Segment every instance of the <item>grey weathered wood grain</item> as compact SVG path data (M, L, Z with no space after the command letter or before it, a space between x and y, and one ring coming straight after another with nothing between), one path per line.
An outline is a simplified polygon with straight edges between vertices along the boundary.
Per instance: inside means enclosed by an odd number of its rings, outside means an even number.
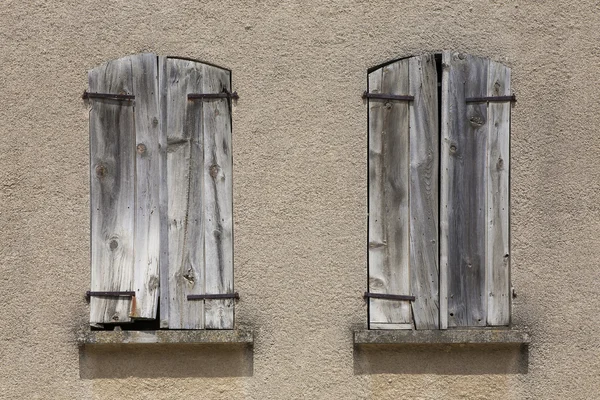
M510 128L510 102L496 103L490 102L487 109L488 119L488 131L486 177L486 254L487 308L487 324L492 326L503 325L508 325L510 321L510 285L509 278L510 264L509 241L509 181L510 159L509 150ZM510 69L496 62L489 61L489 75L487 87L487 96L503 96L510 95Z
M408 104L404 102L369 100L369 291L376 293L401 294L405 295L410 293L409 258L409 144L409 119ZM410 328L412 323L410 304L408 301L394 301L370 298L369 303L369 328L374 329L388 329L394 325L397 329ZM369 73L369 92L377 92L389 94L406 95L409 90L409 60L400 60Z
M90 199L91 215L91 291L131 291L133 287L133 268L134 228L135 212L134 207L135 183L133 179L135 156L135 132L133 103L93 98L90 102L90 165L91 187ZM127 57L102 65L89 72L89 92L127 94L133 94L132 69L131 58ZM91 297L90 302L90 321L92 325L106 323L129 322L132 309L132 300L128 298Z
M449 211L448 206L449 200L449 183L446 177L450 175L452 165L449 165L449 154L451 144L449 140L450 134L450 100L446 94L449 92L450 70L452 53L445 50L442 54L442 79L440 116L441 120L440 127L440 179L439 188L440 192L439 221L439 287L440 295L439 299L440 315L440 329L448 329L448 237L449 233L448 218Z
M443 79L447 79L442 96L446 96L443 126L443 143L441 158L441 179L446 182L441 186L441 204L443 221L441 225L441 251L442 269L446 268L447 280L448 326L481 326L486 324L486 312L487 304L485 282L485 174L487 131L487 113L485 104L466 104L465 97L485 96L487 91L488 60L455 53L451 55L444 53L444 68L448 68L448 73L443 75Z
M427 55L409 58L410 94L414 96L414 101L410 103L410 231L410 271L411 293L416 299L412 304L414 321L416 329L439 329L439 323L438 213L438 178L439 154L437 70L434 55Z
M232 179L232 147L230 103L225 99L203 100L202 116L204 148L204 213L205 269L206 273L205 288L207 294L233 293L233 272ZM216 300L205 300L205 329L233 329L234 315L234 304L232 299ZM230 72L213 66L205 65L202 86L203 93L221 93L224 88L231 91Z
M160 328L169 328L170 299L169 290L169 256L168 203L168 195L167 142L167 122L168 100L168 88L167 57L160 56L157 58L158 78L159 102L159 119L158 117L159 129L164 133L160 135L159 142L159 168L163 181L160 186L159 199L160 227L161 225L160 236L159 285L160 313L159 318Z
M134 247L134 290L136 294L135 308L132 318L153 319L157 318L159 282L160 238L161 234L160 203L160 190L165 181L162 175L160 146L161 136L166 134L160 129L159 120L160 115L157 61L157 56L153 54L140 54L131 57L133 82L133 91L135 95L135 103L134 107L136 142L135 163L135 219L134 230L135 234Z
M168 142L167 161L169 261L167 288L168 292L168 327L172 329L204 329L204 301L187 301L187 294L204 294L205 276L203 202L203 170L202 101L188 101L187 94L203 92L204 67L201 63L169 57L166 61L167 109L167 138Z

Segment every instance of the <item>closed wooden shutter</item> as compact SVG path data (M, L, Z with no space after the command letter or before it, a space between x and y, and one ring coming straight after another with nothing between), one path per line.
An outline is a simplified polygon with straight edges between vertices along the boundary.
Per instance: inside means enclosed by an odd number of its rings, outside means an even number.
M369 73L368 92L385 95L414 96L414 101L403 101L369 98L369 293L380 294L414 296L415 301L375 298L369 298L369 328L374 329L429 329L439 328L438 215L438 121L437 76L435 58L431 54L397 61Z
M159 193L162 182L159 145L160 137L156 57L150 54L141 54L109 62L89 72L90 93L128 94L136 97L130 100L103 98L91 98L90 122L91 192L90 196L91 212L91 291L134 291L135 297L91 297L91 324L129 322L132 318L147 319L155 318L158 302L160 243Z
M432 329L453 327L506 326L510 323L509 186L509 160L510 110L510 69L488 59L444 51L437 59L433 54L394 61L369 73L369 94L380 94L369 98L369 328L374 329ZM415 96L405 102L386 96ZM399 299L393 295L414 296L414 301ZM438 127L438 110L441 110L441 123ZM438 99L438 81L441 85Z
M220 94L230 91L230 71L195 61L145 54L114 60L89 72L90 93L127 94L134 98L90 97L91 208L92 292L134 292L134 297L91 296L91 324L131 322L136 319L156 319L160 291L160 327L179 329L233 329L233 299L188 300L188 295L227 295L233 293L231 106L228 97L188 99L188 94Z
M441 198L441 247L440 251L442 299L442 327L508 325L510 316L509 283L509 144L510 102L481 101L473 102L468 99L510 95L510 70L502 65L485 59L456 53L443 52L442 107Z
M230 90L230 71L193 61L166 57L164 64L166 86L168 154L167 158L169 263L163 275L163 290L161 294L161 326L173 329L233 329L233 299L188 300L187 295L216 294L233 294L232 217L232 171L230 102L225 98L188 100L188 94L209 93L222 93Z

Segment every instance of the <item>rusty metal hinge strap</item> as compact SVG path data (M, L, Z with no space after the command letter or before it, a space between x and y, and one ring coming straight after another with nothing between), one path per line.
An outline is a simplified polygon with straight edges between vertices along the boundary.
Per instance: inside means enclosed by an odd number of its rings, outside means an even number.
M93 98L106 99L124 101L128 101L136 99L134 95L122 94L101 93L97 93L84 91L83 96L82 94L82 99L89 99Z
M94 296L95 297L135 297L135 292L133 291L86 291L86 298L89 302L90 297Z
M478 97L474 97L466 98L466 102L469 103L474 103L495 102L516 102L516 98L513 94L509 96L496 96Z
M384 100L407 101L412 101L414 100L414 96L408 95L397 95L389 94L373 93L369 93L365 91L362 96L363 99Z
M195 300L216 299L236 299L236 300L240 298L238 293L236 291L235 293L229 294L207 294L191 295L187 295L187 300Z
M236 91L232 93L225 89L220 93L192 93L187 96L188 100L209 99L213 99L224 98L237 100L239 97Z
M415 301L415 296L405 295L395 295L391 294L375 293L365 292L363 298L366 299L370 298L383 299L391 300L410 301Z

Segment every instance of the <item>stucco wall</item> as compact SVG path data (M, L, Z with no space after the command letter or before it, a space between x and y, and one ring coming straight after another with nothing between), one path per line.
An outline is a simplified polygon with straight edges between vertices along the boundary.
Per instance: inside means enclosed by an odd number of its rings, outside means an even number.
M600 214L600 134L600 92L597 86L600 61L600 8L594 0L570 4L560 1L239 1L2 1L0 13L0 398L118 398L387 399L592 399L600 393L599 292ZM533 335L528 357L512 349L444 348L353 350L351 330L366 325L366 307L360 295L366 284L367 110L359 95L366 89L366 69L390 59L440 49L453 49L496 59L512 67L512 86L518 100L512 112L512 280L518 294L514 302L514 323ZM235 254L235 284L242 297L236 308L237 323L252 326L256 333L254 351L216 348L142 349L131 347L79 353L74 337L86 323L88 309L82 295L89 285L88 111L79 96L87 86L87 70L105 61L144 51L195 58L232 69L233 87L242 96L233 111Z

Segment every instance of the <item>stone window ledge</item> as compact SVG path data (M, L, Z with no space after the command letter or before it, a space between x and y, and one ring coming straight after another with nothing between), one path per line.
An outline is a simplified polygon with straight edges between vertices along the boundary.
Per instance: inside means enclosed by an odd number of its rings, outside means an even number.
M238 330L167 330L145 331L88 331L80 333L77 342L80 346L97 345L147 344L200 345L198 344L215 345L242 345L253 346L254 338L253 332L249 330L240 329Z
M482 329L460 330L450 329L448 330L424 330L420 331L406 330L358 330L354 331L354 344L357 345L503 345L528 346L530 342L530 338L528 333L522 331L509 329Z

